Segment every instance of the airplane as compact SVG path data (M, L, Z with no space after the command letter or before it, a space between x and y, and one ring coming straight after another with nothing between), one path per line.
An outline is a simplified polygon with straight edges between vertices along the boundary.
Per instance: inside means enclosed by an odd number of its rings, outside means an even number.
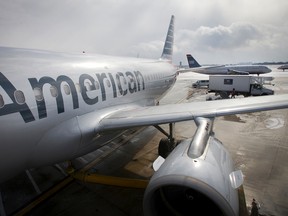
M174 16L172 16L170 22L162 54L160 59L148 59L108 56L96 54L73 54L38 50L4 47L0 47L0 135L1 139L0 148L0 183L27 169L48 165L76 158L93 151L107 144L123 131L128 128L147 126L154 126L167 136L159 142L159 156L152 165L156 171L149 183L144 194L143 207L145 215L159 215L175 213L183 215L200 212L224 215L239 215L238 193L237 189L243 182L241 171L235 171L231 157L220 141L214 137L213 128L214 118L219 116L288 108L288 95L280 95L228 100L195 102L180 104L159 105L159 101L172 87L176 81L178 72L172 61L174 37ZM175 123L183 121L195 121L198 127L193 138L181 141L175 140ZM169 124L169 132L165 131L160 125ZM203 208L203 204L210 207Z
M288 69L288 64L285 64L280 66L276 69L280 69L284 71L286 70L284 69Z
M271 71L272 70L265 66L261 65L225 65L205 66L201 66L195 59L191 54L186 54L189 66L189 69L186 69L186 71L190 71L209 75L232 74L244 75L255 74L260 75L258 74L263 74L271 72Z

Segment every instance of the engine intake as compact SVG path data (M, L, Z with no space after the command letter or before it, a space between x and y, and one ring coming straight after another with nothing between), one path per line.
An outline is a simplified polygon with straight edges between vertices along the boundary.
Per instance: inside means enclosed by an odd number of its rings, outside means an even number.
M210 135L206 147L201 157L195 158L189 157L188 153L190 144L194 141L190 139L184 141L178 145L152 177L145 192L143 205L144 209L144 214L149 216L156 215L216 215L231 216L238 215L239 209L238 192L235 188L235 175L233 175L233 162L229 154L220 141Z

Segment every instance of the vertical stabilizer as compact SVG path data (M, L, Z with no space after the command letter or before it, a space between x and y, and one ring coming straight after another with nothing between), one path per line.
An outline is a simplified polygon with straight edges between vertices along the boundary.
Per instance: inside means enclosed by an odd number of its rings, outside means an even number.
M173 60L172 59L173 51L174 35L174 15L172 15L171 18L170 22L169 27L166 38L165 43L162 54L161 59Z
M201 67L201 66L194 58L191 54L188 54L186 55L187 57L189 68Z

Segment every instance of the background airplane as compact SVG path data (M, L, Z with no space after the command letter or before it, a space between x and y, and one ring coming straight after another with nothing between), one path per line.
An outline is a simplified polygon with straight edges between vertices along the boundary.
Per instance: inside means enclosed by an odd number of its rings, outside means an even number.
M283 64L285 65L282 65L276 69L280 69L284 71L286 70L284 69L288 69L288 64Z
M201 66L195 59L191 54L186 54L189 66L190 70L190 71L205 74L211 75L222 74L237 74L242 75L255 74L260 75L258 74L263 74L271 72L271 71L272 70L265 66L261 65L226 65L206 66Z
M167 214L172 211L183 215L198 211L203 213L203 205L209 204L210 208L206 208L204 212L222 215L238 215L239 209L237 188L242 184L243 179L240 171L234 171L233 162L226 149L213 135L213 121L215 117L241 113L288 108L287 95L282 95L221 101L197 102L182 104L173 104L157 106L160 100L174 84L177 77L177 70L171 63L173 48L174 16L172 16L161 58L156 60L133 58L126 58L97 55L70 54L45 51L0 47L0 135L1 139L0 150L0 182L26 169L51 164L75 158L90 152L105 145L116 137L126 128L152 125L163 132L160 124L169 124L169 132L166 139L161 140L159 144L159 157L154 164L156 171L146 190L144 200L144 207L145 215L160 215ZM188 139L178 143L175 139L174 132L175 122L194 120L198 127L193 139Z

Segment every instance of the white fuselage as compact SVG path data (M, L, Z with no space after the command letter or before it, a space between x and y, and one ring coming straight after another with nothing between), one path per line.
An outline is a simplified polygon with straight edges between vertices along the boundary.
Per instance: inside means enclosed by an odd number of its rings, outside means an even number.
M260 65L235 65L227 66L224 65L220 66L204 66L200 67L190 68L193 72L201 73L209 75L222 74L229 74L227 73L231 70L238 71L247 72L250 74L262 74L271 72L271 69L267 68L266 66Z
M133 58L123 58L98 55L53 53L51 52L19 49L0 47L0 134L1 138L0 147L0 173L4 178L26 168L50 164L74 158L96 149L104 145L120 132L116 131L97 133L97 123L101 121L101 117L109 115L117 110L131 107L156 105L160 99L175 82L176 78L176 70L168 61L152 60Z

